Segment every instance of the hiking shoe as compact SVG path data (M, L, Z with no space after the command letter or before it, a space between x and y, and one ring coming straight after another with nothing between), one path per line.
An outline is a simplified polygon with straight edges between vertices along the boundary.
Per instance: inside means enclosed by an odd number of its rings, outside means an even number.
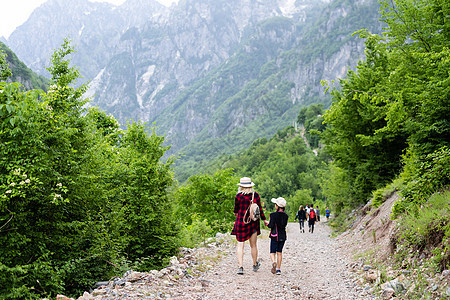
M243 275L244 274L243 267L239 267L237 273L239 275Z
M281 275L281 270L276 270L276 275Z
M275 274L276 272L276 266L277 266L276 262L273 262L272 265L272 269L271 270L272 274Z
M253 265L253 271L255 272L259 269L261 265L260 262L257 262L256 265Z

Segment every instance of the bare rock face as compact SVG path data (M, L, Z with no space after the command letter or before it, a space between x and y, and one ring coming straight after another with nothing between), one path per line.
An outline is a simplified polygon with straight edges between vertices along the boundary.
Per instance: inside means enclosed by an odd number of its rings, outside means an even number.
M64 37L70 36L78 51L73 57L73 62L79 69L85 81L90 80L90 89L85 97L92 97L92 104L113 115L123 125L132 120L155 123L160 134L164 134L173 153L186 146L212 139L222 139L220 149L224 149L223 142L229 140L231 149L246 143L234 144L246 131L241 128L253 128L252 138L273 135L276 130L292 123L301 107L307 104L330 101L323 93L322 80L334 80L345 77L348 69L354 67L363 54L363 41L350 35L360 28L379 29L377 0L368 0L349 3L343 1L331 6L332 1L290 0L263 1L243 0L218 1L186 0L168 8L155 1L130 0L119 6L85 0L50 0L35 10L27 22L14 31L7 42L23 61L39 74L45 74L44 66L49 66L50 53L61 45ZM249 144L253 140L243 139Z

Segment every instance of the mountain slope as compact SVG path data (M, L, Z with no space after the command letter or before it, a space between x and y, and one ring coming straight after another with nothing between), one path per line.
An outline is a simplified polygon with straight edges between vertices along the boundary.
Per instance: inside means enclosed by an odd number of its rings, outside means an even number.
M6 60L13 75L6 81L11 82L19 82L28 90L34 89L38 89L47 90L49 80L42 76L36 74L30 69L22 62L18 58L15 53L8 48L4 43L0 42L0 51L6 54Z
M329 103L329 99L324 95L320 82L344 77L348 68L352 68L363 54L363 42L350 34L362 28L377 31L380 26L378 19L378 3L374 0L337 0L333 1L291 0L262 1L244 0L185 0L170 8L161 7L154 1L130 0L118 7L81 0L75 1L51 0L34 12L30 20L12 34L8 43L35 68L41 66L46 58L43 52L67 35L72 34L79 49L73 60L87 80L91 80L91 88L86 96L92 97L92 104L113 115L123 124L133 119L156 124L158 133L166 136L166 143L172 145L170 153L185 153L187 159L199 161L224 153L232 153L247 146L256 138L273 135L278 129L292 123L302 106L316 102ZM30 39L35 49L26 48ZM50 18L57 13L63 17ZM137 18L129 18L134 13Z
M192 117L200 111L187 109L190 119L199 119L207 123L181 151L187 156L176 163L182 167L185 159L187 165L191 165L193 172L203 165L202 160L207 160L219 153L232 153L249 145L256 138L264 136L269 137L279 129L291 124L295 119L301 107L313 103L329 103L329 99L324 95L320 80L333 80L344 77L348 67L354 66L363 53L363 41L350 35L357 30L365 27L376 32L381 27L377 20L377 2L350 3L346 1L339 1L332 4L319 15L316 22L306 28L292 32L284 28L284 35L274 29L281 27L275 22L280 20L273 19L267 34L258 34L259 39L253 36L243 48L249 52L239 53L233 57L214 75L197 88L195 93L184 100L185 108L196 107L194 104L197 98L218 100L213 103L207 103L206 108L216 108L210 117L206 112L199 118ZM183 126L179 126L178 137L172 133L167 136L169 143L177 145L185 132L188 137L193 124L187 117ZM264 64L255 63L254 58L272 46L281 52L268 57ZM220 88L230 90L229 86L238 87L238 91L222 101L217 95L222 95ZM165 119L166 124L175 120L181 123L183 108L178 108L179 114ZM284 36L286 41L293 37L289 46L285 48L277 37ZM233 83L226 74L245 74ZM162 115L155 124L165 124ZM247 73L243 72L246 67L250 69ZM201 93L205 91L211 91L205 95ZM261 26L270 23L266 20Z
M153 0L128 0L122 5L118 7L111 4L100 2L91 2L87 0L49 0L33 11L33 12L26 22L15 30L8 39L8 45L18 56L23 61L38 74L47 75L45 69L49 64L51 53L63 43L63 39L69 37L77 47L78 52L73 59L74 64L78 66L83 76L90 81L105 65L113 53L121 34L131 27L143 25L149 18L155 18L161 16L166 11L166 7Z

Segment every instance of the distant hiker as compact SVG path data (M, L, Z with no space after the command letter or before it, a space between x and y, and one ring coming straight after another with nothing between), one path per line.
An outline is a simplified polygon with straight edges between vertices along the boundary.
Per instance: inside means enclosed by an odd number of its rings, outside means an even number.
M316 215L316 219L319 223L320 221L320 210L318 205L317 205L315 211Z
M304 229L304 221L307 219L306 212L302 205L300 205L299 209L294 220L294 221L298 219L299 220L300 232L305 232Z
M262 209L260 197L258 193L254 191L254 184L249 177L244 177L240 179L238 191L235 197L234 213L236 217L234 226L231 233L232 235L236 235L237 243L238 274L243 275L243 269L244 241L249 240L253 262L253 271L257 271L260 266L260 262L257 261L258 254L257 245L257 235L261 235L260 228L260 220L252 221L254 220L244 220L246 213L253 200L259 207L260 213L260 217L264 222L266 226L268 223Z
M325 211L325 213L327 220L328 221L330 214L330 209L327 207Z
M313 205L309 206L307 203L306 207L305 211L306 211L307 220L309 221L309 214L311 210L313 207ZM308 221L309 231L310 233L311 231L311 225Z
M288 223L288 215L285 213L286 201L284 198L281 197L271 200L275 205L276 212L271 212L269 222L267 226L271 229L270 235L271 240L270 247L270 254L272 263L272 267L271 272L274 274L281 275L282 250L284 246L285 242L287 238L286 231L286 227Z
M309 232L313 233L314 229L314 224L316 220L316 214L314 209L312 208L311 207L309 214L308 220L309 228Z

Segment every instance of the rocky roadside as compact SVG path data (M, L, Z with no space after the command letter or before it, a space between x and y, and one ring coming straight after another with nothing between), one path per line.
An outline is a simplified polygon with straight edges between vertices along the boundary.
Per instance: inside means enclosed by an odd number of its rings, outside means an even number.
M335 239L344 254L353 261L348 267L357 279L357 284L381 299L450 299L450 270L445 270L439 274L429 269L429 260L424 253L419 254L410 249L406 249L410 254L409 258L402 262L400 266L393 259L394 248L393 243L396 238L396 223L401 221L391 219L392 205L400 198L395 192L379 208L373 208L369 203L360 210L355 210L356 217L352 227Z

